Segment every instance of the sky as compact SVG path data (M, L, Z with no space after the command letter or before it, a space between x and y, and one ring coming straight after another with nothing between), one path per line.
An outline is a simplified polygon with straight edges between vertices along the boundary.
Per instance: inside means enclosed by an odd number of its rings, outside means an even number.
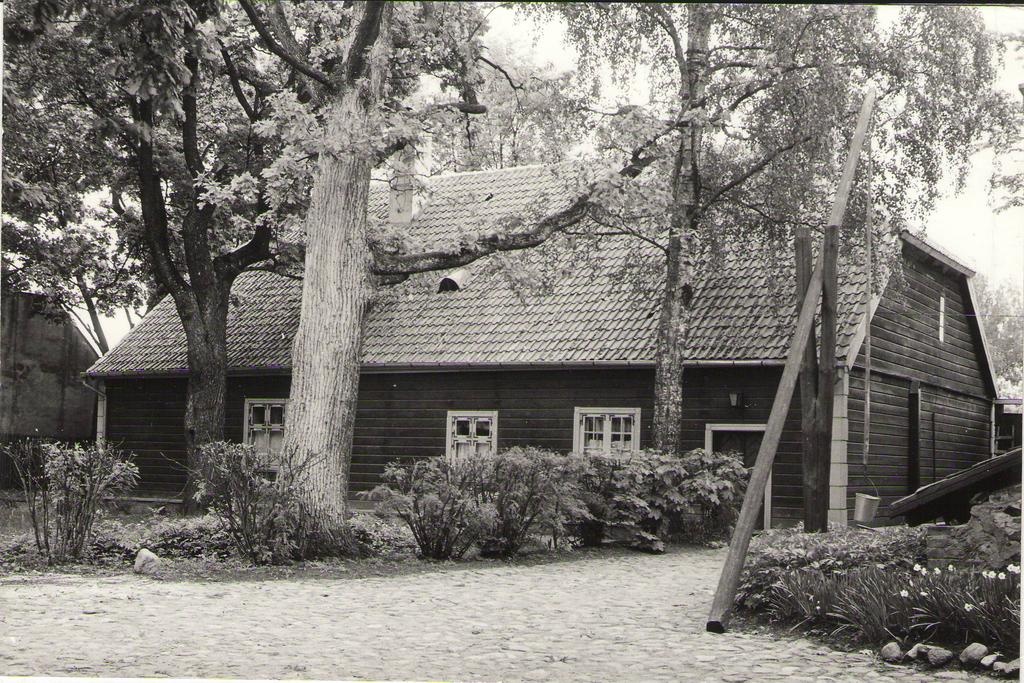
M944 197L922 227L928 236L984 276L997 281L1005 281L1018 288L1024 288L1024 207L999 213L994 210L988 195L988 180L992 173L993 155L988 149L975 153L965 185L958 193L950 182L944 188ZM489 15L490 30L485 37L485 43L503 43L533 55L536 63L550 62L560 67L572 68L576 60L575 51L564 41L564 30L558 22L550 21L540 24L525 21L512 10L496 6ZM999 32L1024 32L1024 8L985 6L981 10L988 29ZM1024 83L1024 53L1008 55L997 86L1019 98L1018 84ZM128 326L122 314L106 322L104 328L112 346L128 332ZM623 96L641 104L646 96L642 82ZM882 23L893 20L898 11L898 7L879 7L879 16Z

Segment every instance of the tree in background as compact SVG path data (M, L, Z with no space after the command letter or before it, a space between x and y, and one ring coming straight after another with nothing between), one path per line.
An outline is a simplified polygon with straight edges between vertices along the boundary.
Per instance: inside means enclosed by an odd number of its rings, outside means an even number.
M1024 396L1024 293L1019 282L1015 283L1006 280L993 282L979 275L974 282L980 321L985 331L997 384L999 396L1016 397Z
M646 224L643 236L663 274L658 332L653 443L660 449L680 451L684 350L697 273L731 244L761 256L770 268L785 269L779 257L795 241L802 255L796 263L807 281L811 234L822 231L860 101L868 83L880 90L872 134L875 151L874 195L878 229L879 269L895 261L895 235L924 217L933 206L945 173L963 177L973 145L990 127L1001 98L992 89L999 51L976 10L961 7L905 8L890 27L879 26L876 8L843 6L699 5L573 3L529 6L521 11L554 14L566 23L568 39L578 49L581 75L599 89L608 70L620 88L641 68L650 72L651 96L646 106L620 106L609 111L603 137L616 150L669 121L674 132L662 142L674 150L607 207L605 224L629 226L631 235ZM828 468L808 466L828 459L826 437L804 442L807 499L827 500ZM802 381L803 421L830 424L832 384ZM858 226L865 207L863 173L843 228L845 252L857 260ZM834 367L834 345L828 337L819 356L823 367ZM824 515L807 511L807 529L824 528ZM835 306L836 292L826 285L822 306Z

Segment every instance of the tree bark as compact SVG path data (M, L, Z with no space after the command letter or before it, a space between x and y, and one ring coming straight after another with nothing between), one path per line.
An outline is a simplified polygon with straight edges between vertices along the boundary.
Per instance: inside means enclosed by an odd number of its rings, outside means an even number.
M307 241L300 320L293 348L291 397L282 463L292 471L302 495L307 523L312 530L331 530L343 520L346 510L349 467L360 369L363 323L374 289L371 256L367 241L367 204L372 161L368 156L355 153L321 154L306 225ZM365 113L354 93L343 98L333 112L328 139L338 139L344 135L343 128L358 122L367 123Z
M189 374L186 391L185 432L189 471L183 496L183 503L186 513L196 510L199 502L195 500L196 477L207 465L201 458L199 449L203 444L224 440L227 353L226 332L230 283L226 283L200 301L193 300L191 305L179 306L179 312L186 334Z
M681 138L674 165L672 182L673 202L671 210L666 265L666 277L657 335L655 381L655 401L653 421L653 444L659 450L675 453L682 452L681 429L684 366L687 326L694 286L694 263L693 244L696 225L695 209L699 202L699 155L704 125L685 115L695 106L703 106L709 37L712 23L712 15L708 8L698 5L689 5L686 52L682 54L677 32L665 16L664 25L674 41L681 79L678 127Z
M76 278L76 283L82 295L94 332L95 339L102 355L109 351L109 347L95 303L82 276L78 275Z
M818 403L817 362L815 332L812 327L809 340L802 358L799 382L801 407L801 436L803 492L815 491L817 484L818 459L817 416ZM810 230L806 227L797 227L795 233L796 295L796 304L798 308L802 303L810 280L813 267L813 256ZM804 525L806 530L812 531L819 521L815 511L815 499L810 495L804 494Z

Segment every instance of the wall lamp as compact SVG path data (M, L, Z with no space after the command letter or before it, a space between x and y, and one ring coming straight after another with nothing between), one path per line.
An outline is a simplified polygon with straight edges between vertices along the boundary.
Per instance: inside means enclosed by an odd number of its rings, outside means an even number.
M745 408L746 404L744 400L744 396L742 392L730 392L729 397L730 402L730 406L734 408Z

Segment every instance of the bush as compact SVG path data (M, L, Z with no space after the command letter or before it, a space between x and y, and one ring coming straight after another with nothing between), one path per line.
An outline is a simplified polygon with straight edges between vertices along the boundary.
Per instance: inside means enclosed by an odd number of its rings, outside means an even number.
M493 455L480 456L483 479L480 486L482 503L493 507L495 516L494 526L484 544L482 554L504 557L514 556L538 529L549 531L555 541L563 535L567 522L586 513L580 497L579 473L573 462L560 454L531 447L515 447Z
M200 448L201 471L193 473L199 482L196 498L221 520L240 554L256 564L278 563L312 555L336 552L335 543L345 544L329 531L314 538L303 525L303 516L297 493L296 470L282 467L273 477L268 471L268 464L252 446L225 442L213 442Z
M574 455L581 461L583 497L589 514L579 525L579 535L584 545L598 545L608 536L625 536L634 547L654 551L662 551L666 540L703 542L726 535L735 519L745 491L747 474L740 460L731 454L712 453L697 449L681 455L646 450L624 456Z
M365 514L355 514L348 521L346 529L359 556L364 557L376 557L390 555L417 546L406 527L400 526L389 520L375 515Z
M992 494L988 500L972 507L970 521L953 530L949 551L954 556L968 559L974 564L989 569L999 570L1011 563L1020 563L1021 517L1021 484L1010 489Z
M493 506L480 500L490 461L484 458L444 457L418 460L402 464L388 463L383 474L384 484L378 486L366 496L378 502L378 511L384 515L395 515L409 527L422 557L440 560L461 558L476 543L490 533L494 526L496 516Z
M203 516L155 516L138 522L126 523L115 518L98 520L96 533L90 545L90 557L95 560L132 561L141 548L146 548L162 557L200 558L226 558L234 553L235 541L217 516L208 514Z
M121 494L133 488L138 479L138 468L128 460L129 456L116 449L23 440L4 445L4 452L14 464L27 504L37 550L46 557L50 565L81 559L92 537L93 526L103 497Z
M783 575L772 591L770 611L774 619L799 621L801 625L829 628L834 634L846 634L863 643L878 644L895 639L903 642L936 641L959 645L977 641L1013 657L1019 652L1020 614L1020 584L1019 567L1000 573L957 570L953 568L928 570L924 568L895 571L882 565L861 567L847 572L833 572L804 568Z
M766 531L754 539L750 547L736 598L737 605L743 609L758 610L770 605L773 589L784 576L797 569L804 568L819 570L825 573L841 573L856 568L879 565L885 569L908 569L917 563L925 561L926 546L924 529L920 527L885 527L870 532L843 527L831 529L828 533L806 534L799 527L791 529L778 529Z

